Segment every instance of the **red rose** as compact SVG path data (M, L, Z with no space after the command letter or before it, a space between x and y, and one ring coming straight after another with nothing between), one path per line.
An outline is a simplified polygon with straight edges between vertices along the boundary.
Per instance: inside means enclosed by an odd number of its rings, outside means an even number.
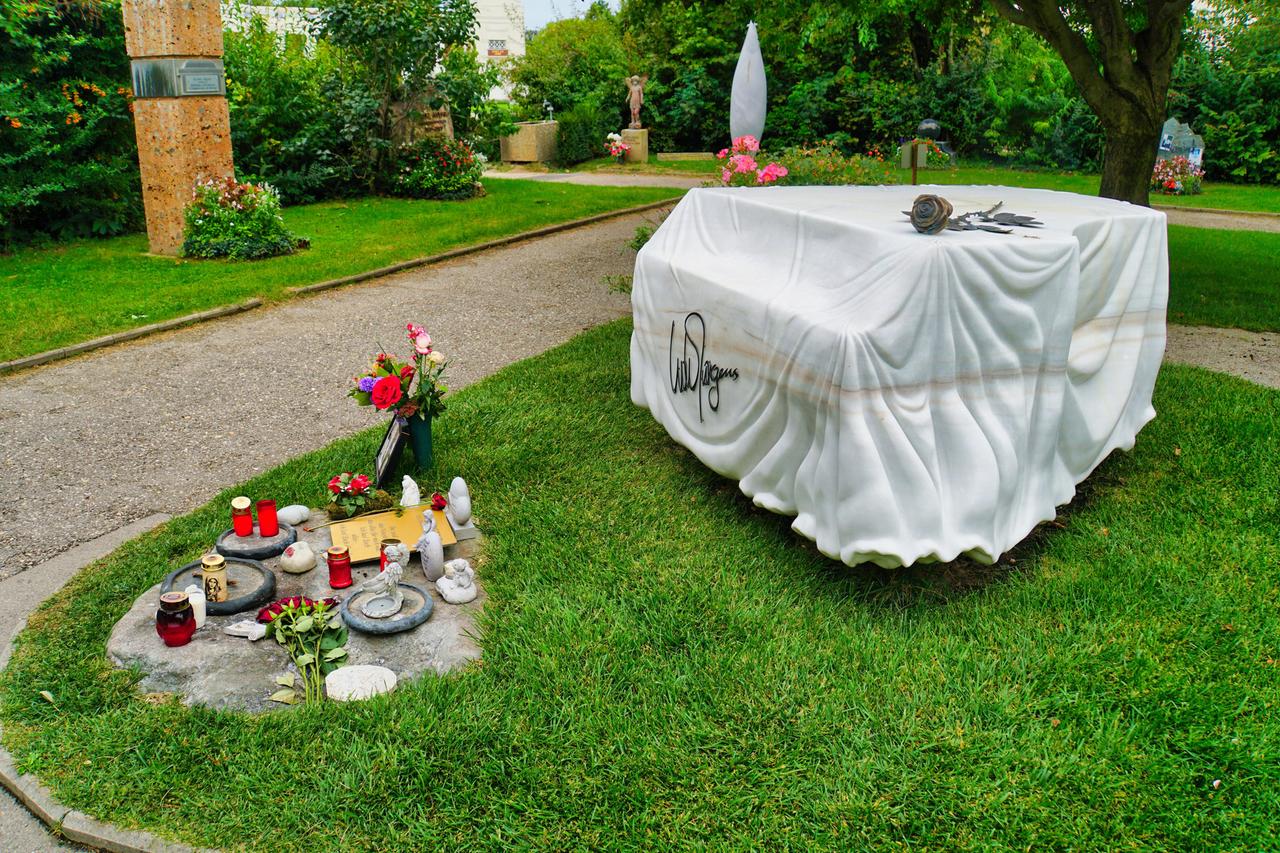
M441 494L437 492L432 495L431 504L431 508L436 511L443 511L447 505L447 499Z
M398 377L388 376L377 381L371 391L371 400L376 409L384 410L396 404L402 398L401 382Z
M414 374L415 370L414 366L411 364L406 364L400 372L400 376L401 380L411 379Z

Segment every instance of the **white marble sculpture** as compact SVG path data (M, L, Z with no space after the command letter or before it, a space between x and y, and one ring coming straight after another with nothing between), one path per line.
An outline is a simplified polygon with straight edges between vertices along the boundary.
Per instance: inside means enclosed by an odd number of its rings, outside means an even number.
M309 508L300 504L293 504L278 510L277 517L280 522L295 526L299 525L309 520L311 513Z
M316 556L311 546L305 542L295 542L286 548L279 559L280 568L285 572L293 574L300 574L309 571L315 567L317 561Z
M409 475L404 475L402 483L402 497L400 501L400 506L405 507L415 507L421 504L421 494L419 486Z
M455 477L451 482L445 514L455 535L458 540L464 540L473 538L478 534L472 522L472 504L469 489L463 477Z
M765 123L767 104L767 86L763 61L755 24L750 21L735 71L731 88L730 113L730 132L733 139L749 135L761 140Z
M441 596L447 603L460 604L471 601L477 596L477 589L474 582L475 571L466 559L454 559L446 563L444 567L444 576L436 581L436 587Z
M444 567L444 560L443 547L433 511L429 509L423 512L423 532L416 544L425 578L430 582L436 581L443 575Z
M366 617L378 619L390 617L399 612L403 605L403 593L399 588L404 566L408 564L409 554L408 549L402 544L388 546L385 551L387 563L384 569L361 586L360 591L371 593L372 597L361 604L361 611Z

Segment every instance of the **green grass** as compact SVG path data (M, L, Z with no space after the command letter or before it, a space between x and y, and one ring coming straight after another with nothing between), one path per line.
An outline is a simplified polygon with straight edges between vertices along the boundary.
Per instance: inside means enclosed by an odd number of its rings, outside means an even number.
M284 212L288 227L312 240L312 249L290 256L254 262L191 260L149 256L144 235L72 243L54 248L23 250L0 258L0 360L11 359L258 296L271 300L286 298L286 288L320 282L555 223L679 195L679 190L656 188L602 188L507 180L487 182L487 196L462 203L373 198L289 208Z
M437 469L425 488L460 472L470 480L487 541L480 575L490 597L483 622L483 662L454 678L427 677L365 704L291 709L255 718L143 701L102 653L112 624L169 569L199 555L224 524L225 498L240 493L316 502L330 473L368 463L380 434L375 428L288 463L139 539L82 573L34 616L0 685L6 742L23 770L38 774L64 803L109 820L224 849L651 849L664 847L842 849L1275 849L1280 843L1280 664L1280 393L1193 368L1165 366L1156 394L1157 419L1140 434L1135 451L1106 460L1061 519L994 568L962 564L889 572L847 568L826 559L686 453L628 399L628 324L603 327L457 394L437 428Z
M1241 328L1256 331L1280 331L1280 233L1217 230L1169 225L1170 284L1169 323Z
M920 170L918 179L920 183L998 185L1049 189L1096 195L1100 185L1100 176L1092 174L1026 170L999 166L963 164L956 169ZM1151 204L1229 210L1280 213L1280 187L1268 185L1252 185L1206 182L1202 193L1194 196L1169 196L1152 194ZM714 177L720 167L718 161L658 162L653 154L646 166L619 166L609 158L596 159L577 166L575 170L598 171L642 171L648 173L692 174ZM895 169L894 173L900 183L910 183L910 170Z
M950 184L986 184L1051 189L1094 195L1098 193L1100 182L1099 175L1018 170L1004 167L962 165L954 169L922 170L918 177L919 183ZM1280 213L1280 187L1206 182L1201 194L1190 196L1151 195L1150 200L1153 205L1183 206L1226 210ZM897 169L896 173L902 183L910 183L910 170Z

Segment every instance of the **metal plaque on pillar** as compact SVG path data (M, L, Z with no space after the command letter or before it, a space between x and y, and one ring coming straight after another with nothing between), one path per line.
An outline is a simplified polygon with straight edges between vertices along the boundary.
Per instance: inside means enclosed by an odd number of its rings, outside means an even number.
M159 59L132 59L132 80L135 97L176 97L225 95L225 79L222 60L218 59L200 58L163 58Z

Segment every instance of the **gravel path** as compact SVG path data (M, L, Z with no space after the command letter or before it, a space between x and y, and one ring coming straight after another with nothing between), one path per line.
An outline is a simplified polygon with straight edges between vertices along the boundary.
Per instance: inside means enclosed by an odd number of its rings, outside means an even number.
M1234 375L1268 387L1280 389L1280 333L1259 333L1242 330L1199 326L1185 326L1169 325L1165 360L1194 365Z
M610 292L602 276L630 273L635 255L624 245L647 215L640 214L584 228L150 338L0 380L0 477L17 500L0 503L0 580L75 545L154 512L183 513L203 503L224 488L349 433L384 420L344 398L350 378L378 347L401 347L407 320L423 322L451 361L450 387L463 387L516 360L540 353L589 327L630 313L628 297Z

